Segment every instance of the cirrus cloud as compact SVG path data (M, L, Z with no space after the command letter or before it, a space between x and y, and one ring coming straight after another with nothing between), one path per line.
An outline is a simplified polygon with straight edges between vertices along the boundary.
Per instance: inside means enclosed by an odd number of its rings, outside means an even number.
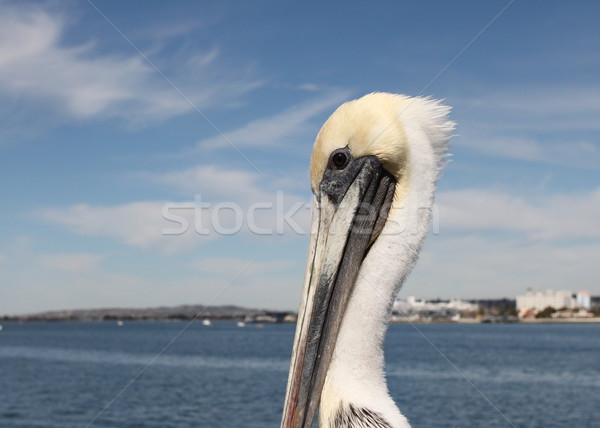
M99 52L99 42L94 40L80 40L67 45L64 40L69 28L68 17L51 12L39 6L20 7L13 5L3 7L3 12L0 16L0 95L19 100L19 105L25 104L26 108L41 110L47 115L59 115L78 120L98 117L124 118L130 122L139 123L166 119L192 111L194 107L174 88L139 54L108 54ZM166 70L192 103L202 108L225 103L258 86L259 82L245 77L243 67L237 67L241 74L235 75L218 65L219 50L214 48L202 54L197 52L185 62L185 75L177 71Z

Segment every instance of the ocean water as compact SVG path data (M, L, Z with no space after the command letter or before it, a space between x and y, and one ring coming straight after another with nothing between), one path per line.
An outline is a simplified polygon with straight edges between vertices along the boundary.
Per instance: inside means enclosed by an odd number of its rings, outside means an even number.
M0 334L0 427L179 427L278 427L295 325L267 324L261 329L251 323L241 329L231 322L216 322L210 327L195 323L183 333L184 322L125 323L122 327L108 323L6 323ZM391 325L387 336L386 347L388 386L396 402L415 427L600 427L600 325L518 325L447 325Z

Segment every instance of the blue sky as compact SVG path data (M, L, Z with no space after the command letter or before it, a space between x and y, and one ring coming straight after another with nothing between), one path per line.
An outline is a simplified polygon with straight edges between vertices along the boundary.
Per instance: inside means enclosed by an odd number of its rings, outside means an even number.
M514 2L500 1L478 2L303 2L130 2L96 1L0 2L0 293L0 314L16 314L50 309L207 303L286 309L297 308L306 254L310 195L307 171L313 140L323 122L339 104L374 90L445 98L458 125L450 162L440 182L437 204L439 230L428 237L421 260L400 294L428 297L514 297L528 287L579 290L600 294L600 138L600 31L597 26L598 2ZM241 208L245 221L239 233L195 233L194 201L208 203L199 225L207 225L214 214L222 228L236 230L228 203ZM166 236L164 231L178 226L162 217L165 207L191 223L187 233ZM245 224L254 206L252 222L272 234L253 234ZM294 220L278 229L278 206Z

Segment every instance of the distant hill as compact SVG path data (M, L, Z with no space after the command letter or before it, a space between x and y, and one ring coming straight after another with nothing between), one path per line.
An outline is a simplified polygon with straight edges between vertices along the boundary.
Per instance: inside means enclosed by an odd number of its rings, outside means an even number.
M291 312L281 312L257 309L252 309L229 305L223 306L186 305L171 307L143 308L109 308L50 311L26 315L10 316L5 316L0 320L21 322L36 321L72 321L81 322L122 320L127 321L140 321L151 320L155 321L203 319L208 318L216 320L243 320L252 321L256 319L269 320L274 322L281 321L287 317L296 315Z

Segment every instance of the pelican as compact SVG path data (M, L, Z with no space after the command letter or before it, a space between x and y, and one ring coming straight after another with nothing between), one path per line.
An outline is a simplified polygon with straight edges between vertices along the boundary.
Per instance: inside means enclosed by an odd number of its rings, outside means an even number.
M442 168L454 123L448 119L450 108L433 99L383 93L373 93L341 105L329 118L318 133L311 158L310 175L313 198L311 238L282 419L281 428L311 428L318 407L320 428L405 428L411 426L390 397L385 381L383 342L394 298L416 261L429 224L436 182Z

